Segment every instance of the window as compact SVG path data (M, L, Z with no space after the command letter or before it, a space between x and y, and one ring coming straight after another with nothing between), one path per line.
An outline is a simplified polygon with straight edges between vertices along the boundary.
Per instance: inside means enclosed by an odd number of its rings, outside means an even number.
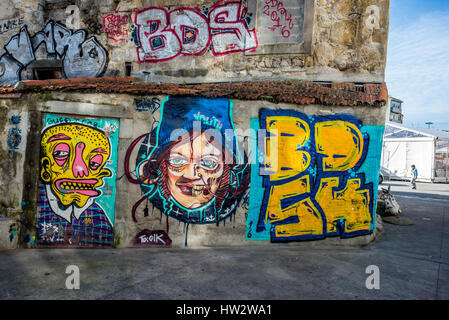
M126 62L125 65L125 75L126 77L130 77L131 76L132 68L132 63L130 62Z
M62 68L58 67L55 67L51 68L33 68L33 77L32 75L33 80L40 80L55 79L59 79L63 78L62 74Z

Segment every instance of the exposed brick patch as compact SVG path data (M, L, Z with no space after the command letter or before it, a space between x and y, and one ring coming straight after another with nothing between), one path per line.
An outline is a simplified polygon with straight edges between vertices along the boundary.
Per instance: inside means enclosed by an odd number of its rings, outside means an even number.
M384 105L387 101L388 94L386 84L382 83L357 85L353 83L341 83L323 84L306 81L266 81L244 82L208 83L198 84L162 84L137 82L136 78L116 78L107 77L103 78L62 79L54 80L36 80L22 81L13 86L0 86L0 93L20 93L35 92L40 90L45 91L84 92L95 93L118 93L140 95L157 95L161 94L199 96L212 98L223 97L244 100L264 100L278 103L282 102L302 105L309 104L318 104L344 106L355 106L359 105L378 106Z
M70 82L64 79L52 79L47 81L51 84L59 84L64 85Z
M17 99L21 97L22 95L22 93L4 93L6 94L0 93L0 99Z
M68 83L84 83L88 82L88 80L84 78L71 78L67 80L70 82Z
M15 92L15 90L13 86L0 86L0 93L5 94L7 94Z
M40 86L44 86L49 84L49 81L47 80L30 80L26 81L18 82L16 85L16 87L20 87L21 82L22 83L26 86L36 86L36 87ZM55 81L57 80L52 80Z

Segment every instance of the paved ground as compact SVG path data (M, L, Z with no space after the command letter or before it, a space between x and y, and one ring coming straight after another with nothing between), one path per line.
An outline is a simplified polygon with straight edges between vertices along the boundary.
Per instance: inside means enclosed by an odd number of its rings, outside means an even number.
M435 183L436 184L428 183L423 183L417 182L417 189L413 190L408 182L404 181L385 181L380 187L388 188L389 185L396 196L409 196L418 197L422 199L443 199L449 200L449 184Z
M312 248L304 246L270 244L266 246L221 248L183 249L122 249L100 250L83 249L39 250L20 250L0 252L0 299L236 299L445 299L449 298L449 185L418 184L417 192L408 190L404 182L393 182L392 189L402 207L404 216L416 222L413 226L384 225L384 232L369 246L348 248L316 246ZM81 290L66 290L65 285L66 277L65 268L72 264L79 266L81 274ZM369 290L365 287L366 269L370 265L377 265L380 270L380 290Z

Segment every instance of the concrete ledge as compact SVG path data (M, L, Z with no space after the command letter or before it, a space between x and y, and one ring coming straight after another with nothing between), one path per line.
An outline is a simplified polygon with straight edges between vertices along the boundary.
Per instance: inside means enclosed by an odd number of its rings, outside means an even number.
M132 113L128 107L121 106L107 105L96 104L76 102L58 101L47 101L42 106L39 111L46 112L65 114L78 115L89 116L102 117L125 118L132 119Z

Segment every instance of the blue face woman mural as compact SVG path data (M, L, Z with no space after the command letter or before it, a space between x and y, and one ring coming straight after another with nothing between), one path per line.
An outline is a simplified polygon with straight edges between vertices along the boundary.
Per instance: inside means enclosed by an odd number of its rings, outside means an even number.
M133 218L138 205L146 199L168 216L183 222L198 224L216 223L234 214L249 183L249 167L241 156L232 120L232 102L227 99L212 99L185 97L169 97L162 103L160 123L152 132L141 137L143 141L138 151L136 162L136 176L144 196L133 208Z

